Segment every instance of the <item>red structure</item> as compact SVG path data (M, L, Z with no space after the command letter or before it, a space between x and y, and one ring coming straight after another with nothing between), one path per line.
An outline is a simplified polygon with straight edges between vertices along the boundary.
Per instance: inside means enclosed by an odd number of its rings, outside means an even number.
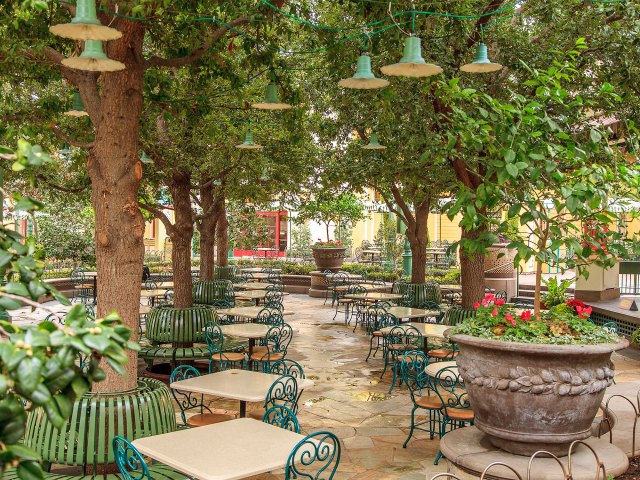
M284 257L288 246L288 211L267 211L257 213L258 216L265 218L267 224L269 240L264 244L259 244L253 249L234 249L233 252L234 257L256 257L271 258Z

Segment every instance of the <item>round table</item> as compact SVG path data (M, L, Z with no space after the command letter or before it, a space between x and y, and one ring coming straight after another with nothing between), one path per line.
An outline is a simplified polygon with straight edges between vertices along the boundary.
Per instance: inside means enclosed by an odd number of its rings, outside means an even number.
M456 361L446 361L442 362L435 362L431 363L426 367L425 371L429 377L435 378L440 370L447 368L450 368L452 373L455 372L456 375L458 375L458 369Z

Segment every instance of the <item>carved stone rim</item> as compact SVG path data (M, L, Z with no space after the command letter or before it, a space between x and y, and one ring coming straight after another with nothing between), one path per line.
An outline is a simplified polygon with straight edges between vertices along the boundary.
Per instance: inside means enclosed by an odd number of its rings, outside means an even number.
M616 343L610 343L586 345L570 345L538 344L515 342L503 341L483 338L462 334L451 335L453 329L449 329L444 332L444 336L459 344L468 345L495 350L519 352L526 352L530 354L547 355L551 354L572 356L573 355L596 354L602 354L624 349L629 346L629 340L622 338Z

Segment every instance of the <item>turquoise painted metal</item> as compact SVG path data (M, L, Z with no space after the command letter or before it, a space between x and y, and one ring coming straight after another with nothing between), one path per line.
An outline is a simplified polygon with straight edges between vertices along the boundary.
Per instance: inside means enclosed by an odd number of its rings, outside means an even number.
M101 25L101 22L97 19L96 6L95 0L78 0L76 3L76 12L74 17L71 22L73 24L80 24Z
M369 55L365 54L361 54L358 58L356 67L356 71L353 77L341 80L338 83L339 85L347 88L366 89L373 89L387 87L390 83L388 80L375 77L371 69L371 59Z
M404 247L404 251L402 255L403 274L406 276L410 276L412 271L412 254L409 241L407 237L405 237ZM406 226L405 229L406 232Z
M282 375L288 374L294 377L299 380L306 378L303 368L299 363L294 360L290 359L283 359L272 363L269 368L269 373L273 374Z
M82 54L81 53L80 58L88 58L98 60L108 60L108 58L104 52L103 47L102 41L98 40L86 40Z
M384 66L380 69L385 75L415 77L427 77L441 73L443 70L440 66L426 62L421 53L421 38L412 35L406 38L404 47L403 56L399 62L394 64Z
M330 432L320 431L308 435L294 447L287 461L285 469L285 480L301 479L316 480L332 480L334 477L339 465L341 456L341 445L339 440L336 435Z
M284 405L274 405L267 410L263 417L262 422L277 426L286 430L292 431L296 433L300 433L300 427L299 422L294 412Z
M501 64L491 62L488 56L488 50L485 43L478 43L476 47L476 51L474 59L471 63L464 65L460 68L461 71L471 73L488 73L497 71L503 68Z
M369 55L363 54L359 56L357 62L356 71L353 78L360 79L372 79L376 78L371 69L371 60Z
M250 130L247 130L245 134L245 138L242 144L237 145L236 148L253 149L261 149L264 147L260 145L259 145L254 142L253 132L249 129Z
M116 464L120 472L125 480L140 480L144 478L152 480L149 469L144 459L138 450L126 439L120 436L115 436L112 441Z
M408 36L405 40L403 55L399 63L417 63L425 64L426 62L421 54L421 41L419 37L414 36Z
M385 145L380 144L379 141L377 133L373 132L370 136L368 144L361 147L361 148L366 149L386 149Z
M298 409L298 404L297 404L299 396L298 389L298 383L295 377L289 374L285 374L276 379L269 389L266 396L264 405L265 411L276 405L284 406L291 410L295 414Z
M219 371L237 367L238 365L241 369L244 362L244 355L239 353L231 352L225 352L225 339L222 331L219 325L214 322L209 322L206 326L204 336L210 354L209 369L210 374L213 369L213 364L217 363Z

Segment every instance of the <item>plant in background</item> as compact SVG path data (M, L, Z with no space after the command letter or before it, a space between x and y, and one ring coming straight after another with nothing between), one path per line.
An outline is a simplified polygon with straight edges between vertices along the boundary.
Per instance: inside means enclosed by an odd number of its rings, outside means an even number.
M542 279L547 288L546 292L542 294L542 300L544 304L548 309L556 305L564 304L567 299L567 288L573 283L574 279L565 279L560 281L560 283L556 277L552 277L547 280Z
M291 243L289 253L289 255L295 258L303 258L310 257L312 254L311 247L313 242L310 230L307 225L295 225L291 231Z
M640 343L640 328L637 328L633 333L631 337L631 340L632 344L637 345L639 345Z
M455 334L464 334L484 338L514 342L545 344L583 344L614 343L618 340L617 335L590 322L591 307L570 300L566 303L559 304L538 316L534 315L531 310L523 310L518 312L500 299L496 299L494 295L489 292L482 301L475 303L475 316L467 319L454 328Z
M397 233L397 229L396 222L391 220L388 215L383 215L383 217L373 242L381 247L383 257L388 261L397 262L403 252L404 240L404 235Z
M326 238L328 242L330 238L329 228L332 223L337 230L351 228L356 222L365 218L364 205L358 197L350 193L344 193L336 194L328 190L322 190L314 195L313 199L307 200L300 200L296 206L298 214L293 220L298 224L303 224L308 221L314 221L325 225L326 231Z
M123 365L127 363L126 349L139 350L138 344L130 340L131 330L121 325L119 317L115 314L96 320L89 319L83 305L76 305L61 319L63 325L45 321L34 327L20 328L6 321L0 321L1 334L4 338L0 345L0 475L9 468L16 468L19 479L34 480L43 478L39 454L20 443L25 431L28 410L42 407L54 426L61 428L71 413L74 401L90 390L92 383L104 380L107 373L99 366L103 357L110 367L120 373L124 373ZM51 295L66 306L70 302L54 288L42 280L44 251L38 250L34 239L25 239L16 232L0 226L0 276L5 282L0 289L0 313L26 305L47 309L36 302L42 295ZM1 157L15 160L14 171L39 166L51 159L37 147L32 147L22 140L17 155L12 154L10 148L0 147ZM33 211L42 208L42 203L14 194L15 210Z
M344 245L339 241L333 240L323 241L319 239L313 244L313 248L344 248Z
M266 247L271 246L272 239L269 233L269 229L267 221L263 216L258 215L258 210L253 206L231 203L228 208L229 232L230 244L236 248L249 250L261 246Z

